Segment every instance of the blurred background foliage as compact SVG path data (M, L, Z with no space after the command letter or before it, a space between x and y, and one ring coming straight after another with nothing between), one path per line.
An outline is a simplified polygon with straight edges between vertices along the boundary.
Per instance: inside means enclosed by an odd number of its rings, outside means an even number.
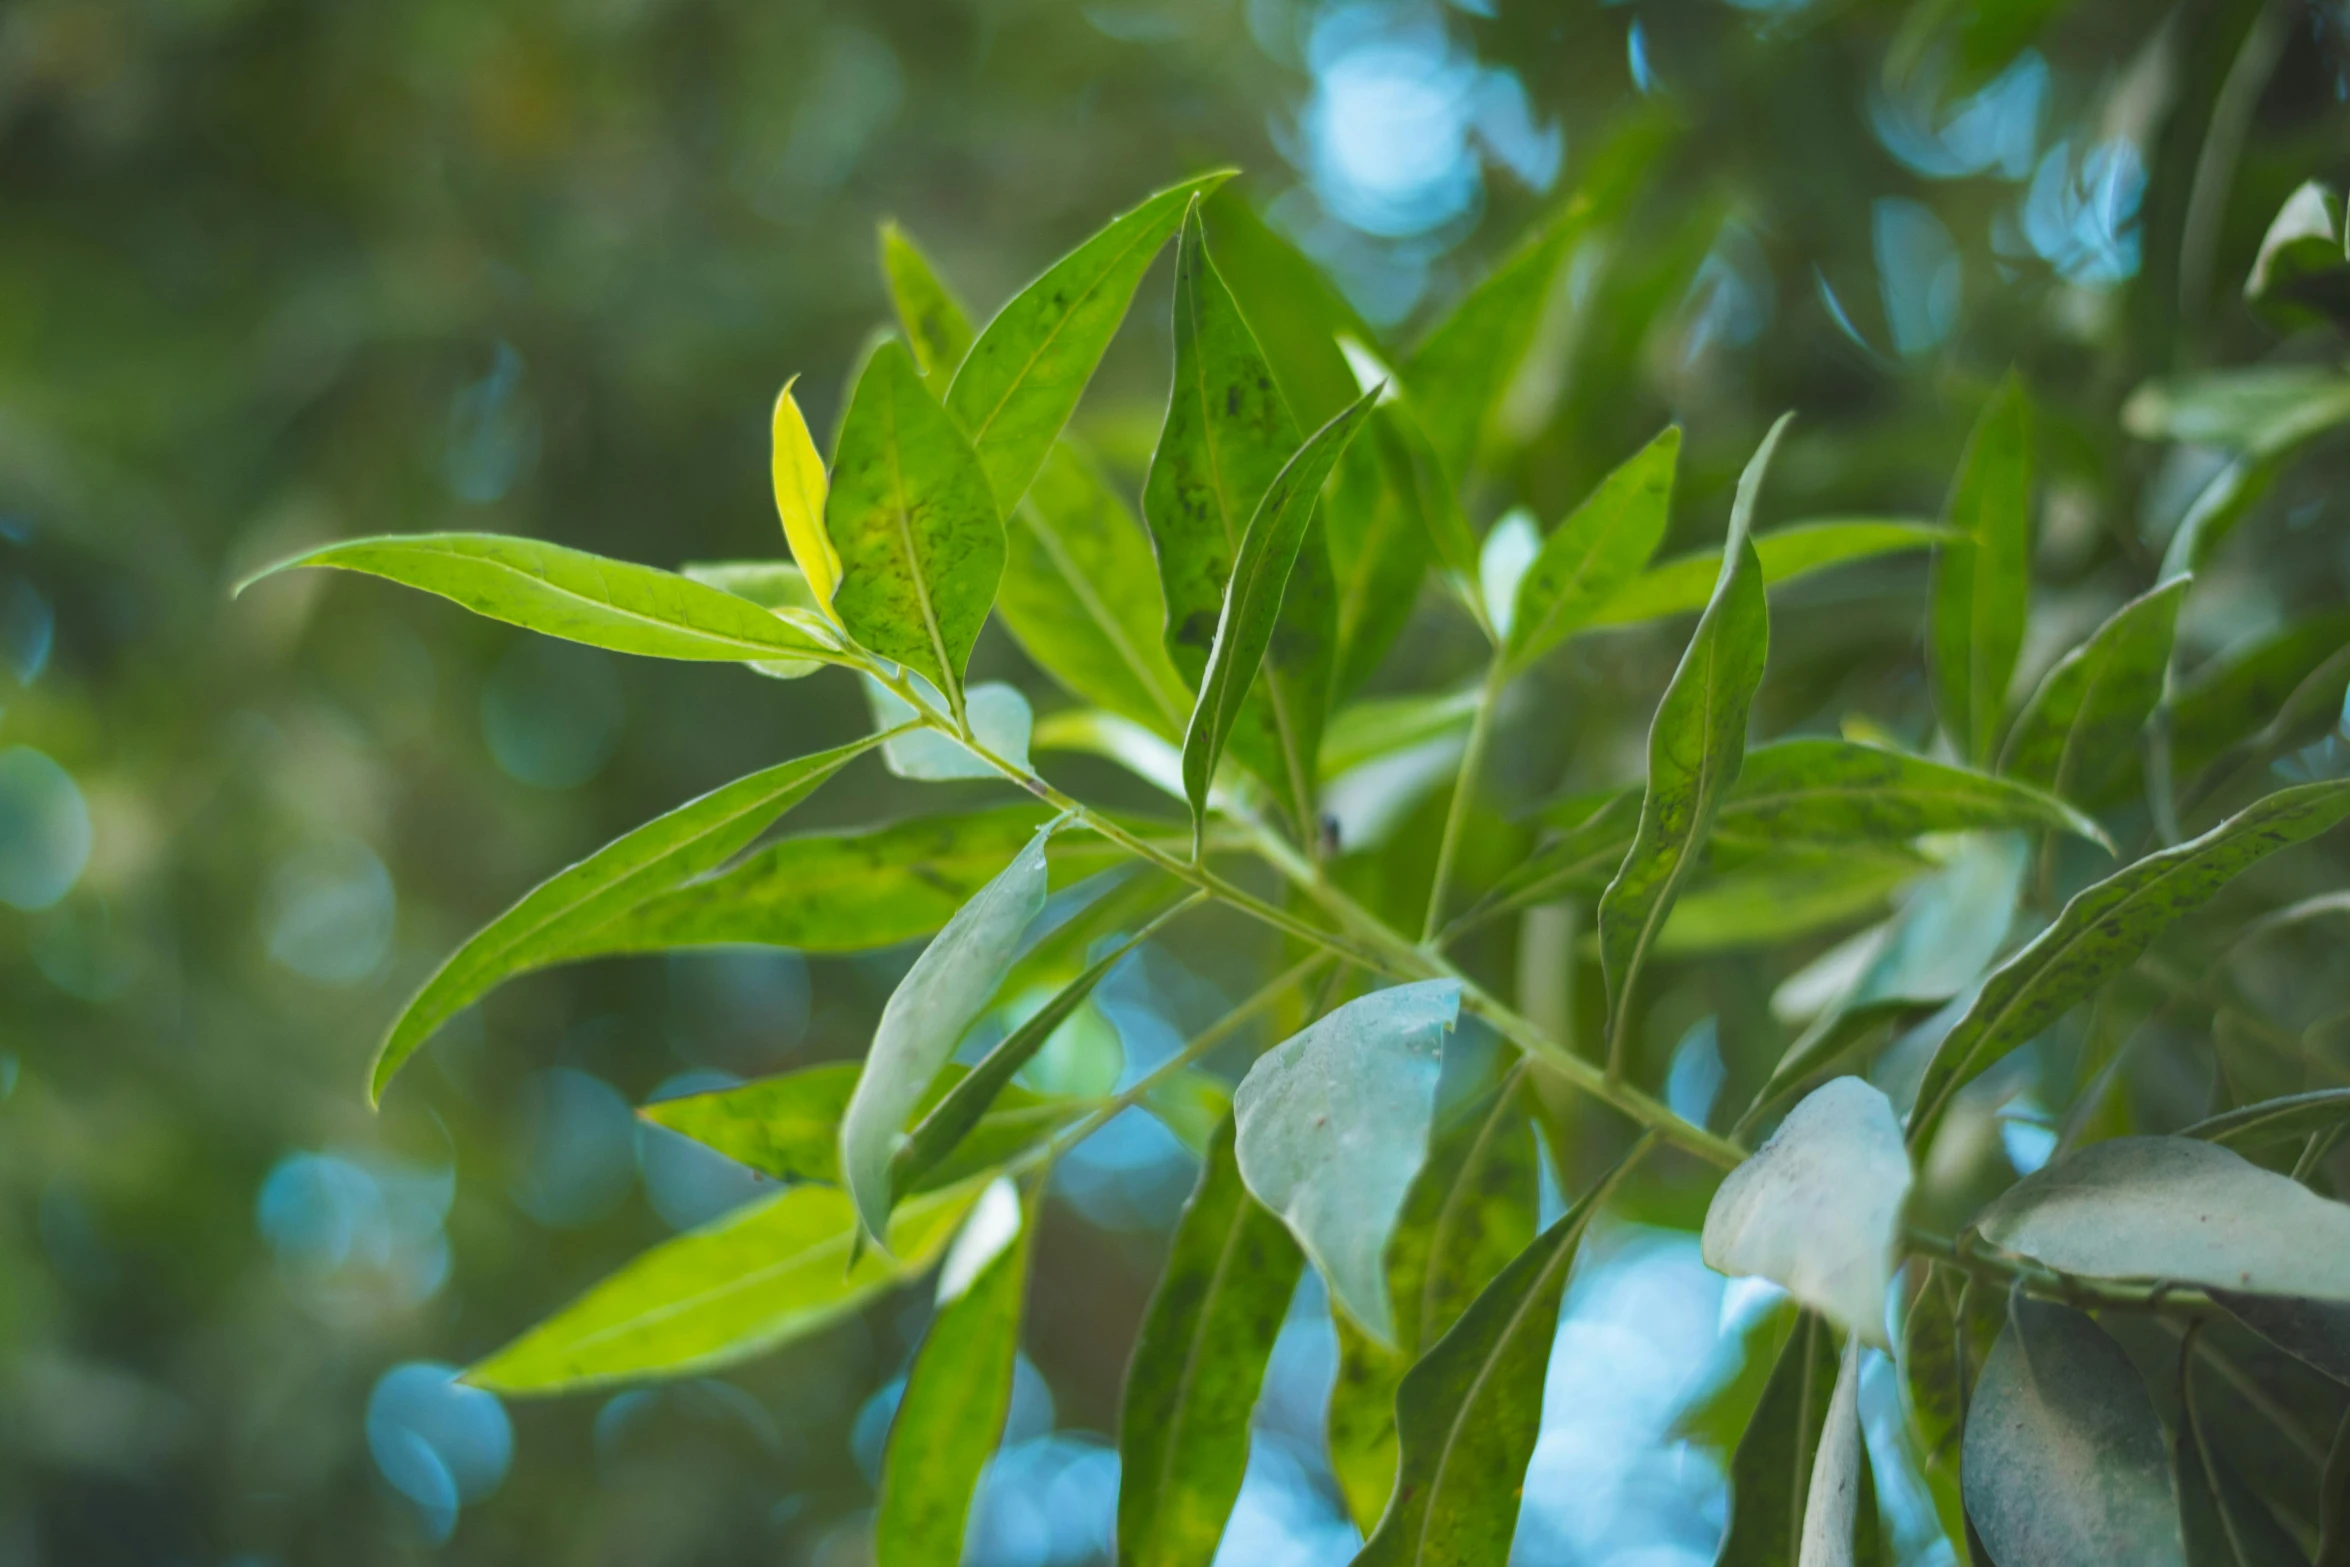
M228 600L242 572L300 545L361 533L459 527L518 532L655 563L780 553L765 455L767 405L792 372L821 431L859 346L884 316L874 226L901 220L982 312L1140 193L1213 163L1242 165L1244 201L1325 265L1370 327L1401 343L1570 186L1631 181L1623 216L1582 244L1504 415L1513 491L1553 518L1668 418L1690 436L1672 550L1714 537L1730 477L1778 410L1799 410L1762 522L1838 513L1933 515L1975 407L2011 363L2036 394L2043 494L2030 675L2140 585L2223 452L2133 440L2117 415L2147 378L2222 365L2338 358L2332 327L2262 322L2240 292L2271 214L2302 180L2347 174L2350 9L2333 0L1539 0L885 0L859 5L708 0L17 0L0 13L0 1273L0 1564L855 1561L890 1395L921 1322L908 1299L723 1379L507 1409L446 1377L653 1240L742 1199L750 1176L632 1117L646 1098L857 1052L902 962L743 951L585 965L509 986L369 1114L361 1074L382 1022L442 953L539 876L690 793L865 727L849 682L631 662L528 639L427 600L316 576ZM1571 1303L1520 1556L1544 1562L1707 1561L1722 1509L1719 1453L1673 1419L1736 1364L1746 1309L1675 1232L1627 1227L1599 1248ZM982 1561L1037 1567L1103 1558L1119 1370L1191 1163L1138 1112L1064 1167L1045 1231L1020 1397L973 1539ZM1773 735L1856 715L1923 743L1920 558L1830 576L1783 598L1757 728ZM1556 790L1636 777L1645 721L1680 631L1587 642L1520 694L1521 739L1470 852L1488 877L1526 841L1506 815ZM2344 599L2340 455L2322 450L2268 490L2190 602L2187 662ZM1354 1540L1317 1449L1328 1320L1303 1296L1274 1374L1227 1561L1342 1561ZM1059 1069L1080 1074L1207 1021L1244 989L1245 955L1181 946L1123 970ZM1676 1101L1767 1070L1766 974L1658 1006ZM1168 353L1163 261L1079 421L1133 487L1157 421ZM873 767L804 806L794 828L902 815L914 797ZM1463 624L1425 614L1386 667L1469 679L1478 654ZM992 630L974 671L1046 689ZM1364 879L1413 875L1412 822ZM2339 733L2282 765L2339 773Z

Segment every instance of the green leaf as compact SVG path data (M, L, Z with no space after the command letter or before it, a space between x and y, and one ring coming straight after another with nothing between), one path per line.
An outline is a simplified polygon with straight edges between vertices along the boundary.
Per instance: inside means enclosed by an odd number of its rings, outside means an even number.
M2121 412L2124 429L2143 440L2163 439L2223 448L2257 458L2277 457L2327 429L2350 420L2350 378L2328 364L2281 364L2203 373L2146 383L2133 393Z
M1809 1080L1836 1069L1858 1066L1880 1034L1896 1036L1940 1010L1937 1004L1905 998L1862 1000L1849 997L1818 1015L1811 1027L1787 1049L1739 1125L1739 1132L1757 1124L1791 1094L1810 1085Z
M891 1163L902 1130L969 1027L986 1006L1011 963L1027 926L1042 909L1047 885L1045 846L1057 823L1047 823L1003 870L963 906L924 950L886 1003L855 1091L840 1124L840 1168L868 1234L881 1238L892 1203Z
M824 613L801 568L789 561L750 560L714 562L688 562L679 567L679 574L689 580L720 589L772 611L792 611L819 617ZM772 678L797 679L824 668L824 661L804 658L751 661L748 667Z
M1750 706L1768 658L1768 617L1760 571L1748 534L1760 485L1790 416L1781 416L1746 467L1734 501L1721 576L1653 718L1647 748L1649 774L1632 846L1599 903L1598 928L1609 997L1611 1068L1620 1071L1629 1045L1634 985L1743 759Z
M1540 1430L1544 1384L1567 1280L1580 1242L1626 1166L1615 1171L1505 1267L1402 1380L1395 1399L1400 1454L1394 1496L1354 1564L1358 1567L1433 1567L1506 1561L1517 1521L1524 1477Z
M1960 1492L1960 1444L1977 1379L2005 1320L2005 1293L1975 1280L1954 1267L1929 1263L1925 1280L1906 1317L1900 1358L1909 1415L1923 1470L1946 1534L1963 1547L1965 1528Z
M1978 1383L1965 1432L1963 1467L1966 1513L1999 1567L2075 1567L2088 1562L2126 1562L2151 1567L2184 1567L2184 1554L2162 1431L2148 1395L2127 1354L2087 1316L2068 1307L2017 1297Z
M1763 1276L1870 1344L1886 1347L1883 1311L1912 1170L1887 1096L1861 1078L1846 1076L1832 1080L1799 1103L1765 1144L1727 1176L1709 1205L1701 1240L1704 1262L1728 1276Z
M656 818L540 884L450 956L400 1012L379 1047L370 1073L370 1100L375 1103L398 1070L449 1018L511 975L592 950L601 932L638 905L721 864L842 768L879 742L876 736L749 775Z
M1197 822L1204 821L1211 781L1271 642L1294 565L1308 542L1323 481L1374 404L1368 394L1312 435L1280 471L1257 506L1241 542L1183 746L1183 782ZM1293 769L1304 753L1291 752Z
M1030 1225L1009 1182L999 1178L984 1195L941 1270L937 1307L917 1353L889 1430L874 1521L873 1559L890 1567L953 1567L962 1560L969 1508L988 1459L998 1444L1011 1403L1026 1284Z
M2034 1259L2062 1273L2088 1278L2167 1281L2225 1293L2350 1303L2350 1205L2333 1202L2212 1142L2184 1137L2122 1137L2075 1149L2018 1182L1979 1213L1972 1231L1991 1247Z
M1394 1340L1394 1317L1382 1265L1390 1234L1427 1149L1444 1038L1458 1018L1459 982L1436 980L1392 987L1349 1002L1257 1059L1235 1093L1236 1157L1249 1190L1284 1221L1330 1284L1333 1298L1363 1327L1385 1344Z
M1332 697L1338 700L1360 688L1378 668L1415 610L1434 539L1409 462L1382 421L1375 416L1370 430L1342 458L1323 505L1334 579L1336 615Z
M1000 510L1008 514L1026 491L1073 410L1124 316L1141 278L1197 196L1208 194L1231 176L1223 170L1164 189L1117 219L1059 261L1004 306L973 343L947 393L946 408L971 439Z
M2022 644L2028 600L2032 541L2029 406L2020 380L2011 371L1988 400L1971 435L1951 491L1946 519L1963 537L1944 544L1937 554L1929 641L1936 696L1943 727L1964 759L1986 765L1995 753L2008 692Z
M554 637L634 655L696 661L812 660L849 663L820 617L796 611L772 612L728 591L657 569L518 537L473 532L365 537L325 546L274 564L237 585L238 592L277 572L304 567L329 567L371 574L447 598L478 614Z
M1220 270L1262 347L1292 412L1314 426L1338 414L1360 394L1356 378L1338 341L1343 337L1374 346L1378 337L1341 294L1331 287L1315 264L1252 210L1237 185L1226 185L1204 200L1201 210L1214 241Z
M1810 1478L1838 1377L1839 1359L1831 1330L1820 1316L1803 1313L1780 1353L1760 1403L1733 1455L1730 1474L1730 1522L1715 1567L1798 1567Z
M1408 496L1436 556L1472 613L1481 617L1485 611L1475 591L1479 576L1479 541L1459 500L1457 491L1411 397L1389 385L1373 415L1371 440L1387 474L1387 482Z
M2050 669L2019 716L2000 756L1999 771L2068 799L2092 799L2129 753L2164 692L2178 610L2194 578L2183 575L2124 605L2087 640Z
M1899 519L1827 519L1788 525L1753 539L1767 588L1855 561L1932 547L1952 539L1952 530L1937 524ZM1589 620L1585 629L1632 624L1704 609L1720 571L1721 551L1706 550L1678 557L1641 572L1614 592Z
M919 817L880 827L784 838L717 875L654 896L564 946L563 958L686 947L761 944L818 952L854 952L889 946L936 932L1026 845L1051 812L1022 803L975 812ZM1073 825L1054 836L1046 852L1058 886L1130 862L1123 848Z
M1718 835L1743 839L1829 843L1905 841L1926 834L2013 827L2043 827L2067 832L2111 850L2111 840L2094 821L2063 801L2026 784L1876 746L1837 739L1805 738L1777 742L1750 750L1715 822Z
M915 724L916 709L873 677L861 677L876 728L904 729L882 745L883 761L893 775L910 780L929 781L1001 778L996 762L1027 771L1034 716L1026 697L1013 684L990 681L971 686L964 694L964 715L972 741Z
M2336 1434L2320 1482L2320 1538L2313 1567L2350 1567L2350 1411L2346 1411Z
M1639 574L1663 538L1668 521L1681 434L1679 426L1669 426L1612 474L1548 536L1519 585L1508 632L1507 657L1512 667L1523 668L1592 622L1608 602Z
M2270 795L2196 839L2137 861L2076 895L2049 927L1992 973L1969 1010L1943 1039L1924 1075L1910 1122L1912 1146L1924 1147L1957 1089L2054 1022L2110 975L2134 962L2160 932L2199 906L2231 879L2282 847L2315 836L2350 814L2350 781L2307 784Z
M1196 210L1185 221L1179 250L1174 301L1175 368L1167 415L1147 476L1143 508L1157 553L1165 599L1165 647L1178 672L1196 686L1207 676L1223 613L1252 521L1299 444L1296 426L1257 343L1206 249ZM1251 730L1262 731L1261 742L1245 746L1242 759L1278 787L1285 805L1307 824L1326 700L1337 613L1326 544L1319 530L1304 532L1328 465L1313 477L1296 521L1302 535L1279 555L1266 609L1270 645L1294 648L1303 659L1274 658ZM1254 658L1242 685L1256 676Z
M981 1126L992 1105L1011 1086L1013 1077L1081 1006L1109 973L1166 922L1166 916L1152 921L1094 961L1003 1038L918 1121L892 1158L891 1177L895 1191L910 1191Z
M2263 1101L2214 1115L2183 1129L2181 1136L2199 1138L2231 1147L2251 1147L2287 1140L2301 1140L2350 1121L2350 1087L2316 1090Z
M2297 696L2312 677L2331 670L2325 689L2305 694L2314 716L2331 719L2338 712L2350 671L2338 658L2350 644L2350 611L2339 611L2290 624L2204 666L2174 694L2170 713L2173 764L2187 777L2205 769L2263 729L2289 704L2302 705Z
M1396 1308L1396 1344L1382 1348L1342 1316L1336 1322L1339 1362L1327 1420L1331 1462L1350 1512L1366 1532L1376 1527L1396 1481L1398 1455L1394 1394L1411 1365L1455 1323L1480 1292L1536 1238L1539 1202L1538 1154L1528 1113L1524 1073L1513 1072L1490 1097L1482 1113L1470 1115L1441 1137L1407 1196L1385 1259L1388 1289Z
M2178 1497L2186 1560L2193 1567L2310 1567L2308 1558L2222 1454L2206 1439L2191 1372L2194 1357L2182 1346L2179 1382L2180 1415L2174 1426L2171 1451L2173 1483Z
M1473 685L1453 691L1366 700L1338 711L1325 732L1321 755L1321 771L1331 777L1444 738L1466 735L1482 690Z
M1604 890L1632 842L1641 815L1641 790L1620 791L1595 805L1588 796L1578 799L1575 814L1582 818L1560 836L1549 840L1501 878L1479 903L1455 920L1453 929L1465 928L1510 910L1568 895L1594 895Z
M1006 625L1039 667L1080 698L1171 737L1179 734L1188 714L1189 693L1160 642L1161 598L1149 538L1093 462L1065 440L1049 455L1027 495L1007 520L1008 559L996 606Z
M826 1063L726 1088L649 1103L637 1112L642 1119L692 1139L748 1167L781 1180L840 1184L839 1126L862 1068L858 1061ZM1038 1095L1016 1085L1005 1089L963 1140L956 1157L931 1170L912 1187L932 1190L994 1167L1073 1121L1088 1108L1083 1102ZM964 1067L951 1064L940 1073L917 1113L926 1114L967 1077Z
M881 264L895 313L921 373L926 377L942 373L951 377L970 349L974 334L966 310L926 255L894 221L884 221L879 230Z
M927 390L904 345L891 339L877 347L857 382L838 440L824 526L841 559L842 578L832 603L844 627L866 648L921 675L959 704L962 673L995 596L1007 552L1003 526L985 474L962 432Z
M1494 409L1535 335L1534 330L1566 254L1588 226L1591 204L1578 200L1563 206L1470 290L1417 346L1403 366L1403 377L1431 442L1455 486L1466 478Z
M817 1331L924 1268L940 1253L978 1197L983 1183L976 1181L912 1199L892 1219L887 1250L869 1247L856 1254L857 1214L846 1192L823 1185L798 1185L650 1250L568 1307L471 1369L465 1380L505 1395L553 1393L659 1376L686 1375L731 1364Z
M1879 912L1896 891L1932 867L1930 862L1904 849L1793 845L1770 848L1726 870L1698 879L1677 901L1652 949L1659 955L1676 957L1748 947L1777 945L1857 922ZM1717 835L1716 848L1727 847Z
M1304 1260L1281 1222L1256 1203L1243 1184L1235 1151L1234 1122L1228 1117L1218 1123L1199 1180L1175 1230L1166 1265L1147 1309L1127 1373L1120 1414L1120 1481L1117 1529L1119 1567L1196 1567L1212 1558L1241 1485L1247 1461L1251 1413Z
M1860 1339L1849 1338L1840 1361L1808 1482L1799 1552L1800 1567L1854 1567L1861 1504L1868 1476L1857 1401L1858 1394ZM1869 1523L1874 1524L1872 1499Z

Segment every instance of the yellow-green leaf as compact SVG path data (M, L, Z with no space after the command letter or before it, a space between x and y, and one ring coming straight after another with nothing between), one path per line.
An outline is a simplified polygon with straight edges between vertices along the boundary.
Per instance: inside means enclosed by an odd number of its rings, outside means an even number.
M2032 537L2028 402L2020 380L2012 373L2001 382L1978 418L1951 490L1946 520L1962 536L1943 545L1937 556L1929 639L1936 696L1943 727L1964 759L1980 765L1995 756L2009 688L2022 645L2029 596Z
M826 530L825 511L828 483L823 463L792 391L796 376L778 394L771 419L771 468L775 499L788 546L802 572L818 608L828 615L841 575L840 556Z

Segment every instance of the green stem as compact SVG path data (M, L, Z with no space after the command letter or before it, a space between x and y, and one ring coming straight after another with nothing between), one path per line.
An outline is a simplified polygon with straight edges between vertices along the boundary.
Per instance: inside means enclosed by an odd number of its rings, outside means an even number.
M1447 895L1460 840L1480 782L1485 753L1489 747L1494 716L1507 680L1506 662L1498 650L1490 663L1478 697L1441 836L1420 939L1422 946L1435 947L1442 925Z

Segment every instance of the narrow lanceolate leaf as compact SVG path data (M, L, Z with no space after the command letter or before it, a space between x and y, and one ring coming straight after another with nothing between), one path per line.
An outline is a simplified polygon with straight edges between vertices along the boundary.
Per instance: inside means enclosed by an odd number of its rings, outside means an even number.
M1988 1245L2039 1261L2060 1272L2089 1278L2170 1281L2222 1293L2350 1303L2350 1209L2211 1142L2181 1137L2121 1137L2079 1148L2026 1177L1982 1210L1973 1230Z
M1736 1448L1731 1465L1729 1526L1716 1560L1716 1567L1799 1567L1811 1473L1838 1377L1839 1361L1834 1334L1822 1317L1803 1313L1781 1351L1762 1398Z
M924 676L952 698L996 592L1006 553L1003 525L986 477L963 434L926 388L904 345L892 339L877 348L860 376L840 432L824 525L841 562L842 578L832 604L843 625L861 645Z
M1766 588L1851 562L1930 548L1955 538L1953 530L1937 524L1905 519L1826 519L1785 526L1753 539ZM1720 573L1721 551L1705 549L1645 569L1622 586L1589 618L1589 628L1624 625L1702 610Z
M761 771L706 794L630 832L538 886L449 957L402 1010L380 1046L371 1070L370 1097L377 1101L396 1072L449 1018L512 974L570 956L603 927L639 904L719 865L848 763L880 742L878 736Z
M1220 259L1220 269L1253 327L1294 414L1309 424L1323 423L1353 401L1360 390L1339 340L1344 337L1375 348L1379 337L1324 276L1318 266L1252 210L1240 187L1227 185L1203 202L1202 211Z
M973 343L973 330L964 307L928 257L894 221L884 221L879 232L881 263L888 290L901 328L923 375L952 377Z
M1967 1517L1999 1567L2074 1567L2087 1562L2127 1562L2148 1567L2184 1567L2184 1553L2162 1430L2140 1376L2125 1352L2087 1316L2068 1307L2017 1297L2010 1302L2009 1321L1990 1354L1968 1417L1962 1460Z
M1599 940L1609 994L1611 1064L1620 1069L1629 1045L1634 985L1743 760L1750 704L1762 677L1768 650L1768 618L1760 569L1748 536L1759 487L1789 418L1782 415L1747 466L1734 501L1723 567L1710 601L1655 713L1648 740L1648 775L1639 823L1631 847L1598 906Z
M529 539L474 532L355 538L282 561L240 584L238 591L275 572L302 567L330 567L375 575L449 599L478 614L544 634L628 654L695 661L806 659L843 663L845 657L819 618L796 611L774 613L736 595L672 573Z
M1946 1534L1963 1543L1964 1523L1959 1486L1960 1444L1976 1382L2005 1319L2006 1291L1977 1281L1953 1267L1929 1263L1925 1281L1905 1320L1900 1357L1907 1407L1926 1479Z
M2215 1115L2184 1129L2181 1134L2239 1148L2254 1147L2289 1140L2301 1140L2350 1122L2350 1087L2318 1090L2266 1100Z
M1667 525L1681 436L1679 426L1670 426L1607 478L1547 539L1519 585L1508 634L1507 655L1513 666L1524 667L1580 630L1644 567L1663 537Z
M1151 262L1181 222L1194 197L1208 193L1230 177L1228 171L1205 175L1159 192L1079 246L1007 303L971 345L947 393L946 406L978 452L997 502L1006 514L1019 501L1073 411Z
M1403 367L1403 383L1410 389L1428 434L1455 484L1466 477L1493 409L1533 339L1535 326L1565 257L1587 224L1589 203L1576 200L1556 214L1465 295L1417 347Z
M726 1088L654 1102L639 1109L641 1119L692 1139L752 1169L781 1180L839 1185L839 1124L853 1093L862 1063L849 1061L826 1063ZM990 1109L966 1135L953 1158L933 1168L906 1189L927 1189L952 1184L996 1165L1075 1120L1089 1107L1081 1100L1038 1095L1015 1085L997 1094ZM964 1079L964 1068L949 1064L917 1113L925 1113Z
M1937 700L1943 726L1964 758L1988 764L1995 751L2007 694L2021 648L2027 610L2032 532L2028 403L2020 381L2011 372L1988 401L1967 444L1950 496L1946 519L1963 537L1944 545L1937 558L1929 640Z
M1008 556L996 607L1017 640L1041 668L1080 698L1171 738L1179 734L1189 711L1189 691L1169 661L1160 639L1161 602L1149 539L1091 460L1064 441L1048 457L1026 497L1007 519Z
M1044 1047L1055 1031L1082 1007L1103 979L1164 921L1154 921L1094 961L1003 1038L924 1114L892 1158L891 1177L896 1192L910 1191L979 1128L999 1096L1010 1087L1015 1074Z
M809 580L795 563L776 560L684 562L678 572L687 579L733 594L771 611L790 611L811 616L828 613L828 606L820 606ZM797 679L823 668L821 661L806 658L749 660L748 666L759 673L781 679Z
M828 615L841 573L839 556L825 530L824 520L828 483L825 467L792 391L796 376L779 392L771 417L771 477L776 504L787 543L819 610Z
M2001 754L2000 772L2068 799L2092 799L2134 750L2138 736L2162 696L2179 607L2194 579L2182 576L2128 603L2048 672L2018 718Z
M1560 835L1547 841L1511 870L1478 903L1453 922L1458 929L1518 908L1568 895L1592 896L1604 890L1632 841L1641 815L1641 791L1627 790L1597 803L1596 809L1587 797L1579 801L1578 819Z
M655 1248L468 1372L467 1381L506 1394L552 1393L655 1376L684 1375L733 1363L813 1332L930 1265L979 1196L981 1182L972 1182L911 1200L893 1217L887 1250L855 1247L857 1217L846 1193L823 1185L799 1185Z
M1868 1460L1863 1446L1858 1401L1860 1339L1849 1338L1843 1352L1808 1482L1798 1560L1799 1567L1855 1567L1855 1538Z
M1993 972L1967 1013L1945 1037L1927 1068L1910 1122L1912 1146L1924 1146L1957 1089L2054 1022L2110 975L2134 962L2163 930L2205 902L2227 882L2278 849L2317 835L2350 814L2350 782L2336 781L2298 786L2268 796L2196 839L2142 859L2076 895L2047 929Z
M2193 1567L2309 1567L2308 1557L2234 1467L2207 1438L2195 1386L2194 1358L2183 1346L2179 1375L2180 1415L2174 1426L2171 1449L2173 1482L2178 1497L2186 1560Z
M1261 499L1242 539L1183 746L1183 782L1197 822L1204 820L1210 785L1274 635L1285 590L1313 520L1321 488L1339 456L1374 405L1368 394L1309 438L1281 470Z
M1236 1158L1250 1192L1285 1222L1326 1278L1339 1305L1376 1338L1392 1344L1395 1330L1383 1264L1391 1231L1426 1152L1445 1037L1458 1018L1459 983L1443 979L1388 988L1343 1006L1257 1059L1235 1094Z
M1251 1198L1239 1174L1233 1121L1226 1117L1213 1133L1197 1186L1178 1223L1164 1271L1150 1301L1130 1363L1120 1413L1120 1476L1117 1535L1119 1567L1203 1567L1214 1555L1246 1468L1251 1412L1304 1258L1282 1223Z
M2172 755L2181 774L2191 777L2269 724L2314 674L2331 667L2337 675L2326 692L2337 714L2349 671L2338 658L2350 644L2350 609L2293 623L2202 668L2175 693L2171 707Z
M1386 1511L1355 1561L1357 1567L1499 1567L1508 1560L1526 1472L1540 1429L1545 1379L1566 1284L1580 1242L1615 1183L1612 1177L1567 1212L1495 1277L1437 1343L1403 1376L1396 1403L1400 1453L1396 1485Z
M916 1356L890 1427L874 1520L873 1557L880 1567L956 1567L961 1562L971 1501L988 1459L997 1446L1011 1402L1025 1293L1030 1229L1010 1182L1000 1179L989 1188L942 1268L938 1304Z
M2081 811L2030 785L1876 746L1819 737L1781 741L1749 751L1716 820L1717 834L1743 839L1816 842L1901 841L1932 833L2023 827L2054 828L2111 849L2106 833Z
M1333 661L1331 700L1343 700L1370 679L1408 622L1416 604L1432 549L1432 536L1406 461L1377 420L1342 460L1325 499L1324 513L1334 580L1336 649Z
M1327 1419L1332 1467L1349 1510L1365 1533L1375 1528L1387 1505L1397 1475L1396 1389L1413 1363L1446 1332L1500 1271L1534 1241L1538 1229L1539 1175L1524 1075L1514 1072L1491 1097L1489 1105L1444 1135L1414 1182L1387 1252L1387 1277L1396 1312L1396 1343L1383 1348L1342 1316L1337 1320L1338 1366Z
M1720 1273L1766 1277L1867 1343L1885 1346L1884 1302L1894 1263L1901 1213L1913 1176L1891 1105L1882 1092L1858 1077L1835 1078L1798 1104L1768 1141L1725 1179L1709 1206L1702 1237L1703 1260Z
M1009 865L954 916L908 971L885 1006L855 1092L840 1125L840 1166L869 1234L882 1237L893 1196L890 1166L901 1132L965 1032L987 1004L1010 965L1024 931L1042 907L1047 885L1045 846L1053 825L1047 824Z
M1196 210L1185 222L1178 257L1173 316L1177 356L1167 414L1146 481L1143 505L1160 565L1166 651L1185 680L1199 686L1207 674L1223 611L1253 518L1299 444L1295 422L1250 329L1210 258ZM1326 544L1317 533L1291 545L1271 589L1272 639L1322 653L1320 662L1276 659L1255 701L1264 707L1244 730L1261 732L1259 744L1241 742L1242 760L1267 776L1292 810L1310 798L1328 691L1337 612ZM1322 485L1319 476L1305 502L1308 512Z
M562 946L566 958L702 946L764 944L818 952L856 952L887 946L935 933L1027 844L1051 813L1032 805L1010 805L980 811L914 818L885 826L785 838L757 851L731 869L657 893ZM1056 832L1046 853L1057 886L1129 861L1125 850L1079 827Z

